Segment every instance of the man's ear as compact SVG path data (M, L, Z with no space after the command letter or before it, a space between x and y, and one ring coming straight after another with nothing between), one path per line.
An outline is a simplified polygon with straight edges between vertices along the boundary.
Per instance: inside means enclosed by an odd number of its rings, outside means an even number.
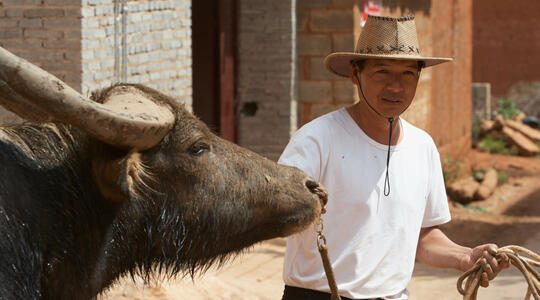
M357 85L357 81L356 77L358 73L357 69L353 66L352 68L351 66L351 74L350 78L353 85Z

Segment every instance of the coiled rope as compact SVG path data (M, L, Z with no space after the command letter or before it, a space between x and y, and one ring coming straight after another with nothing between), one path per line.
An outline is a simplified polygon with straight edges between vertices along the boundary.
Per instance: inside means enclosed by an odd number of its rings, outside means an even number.
M525 278L528 284L528 289L524 300L530 299L531 294L535 300L540 300L540 273L532 267L540 267L540 255L536 254L528 249L518 246L510 245L498 249L495 257L499 263L503 260L509 260L512 265L519 269ZM482 264L478 261L475 266L464 273L460 276L457 282L457 288L464 300L477 300L477 293L481 280L481 276L483 272ZM463 289L463 283L465 279L465 286ZM520 254L526 255L527 257L521 256Z

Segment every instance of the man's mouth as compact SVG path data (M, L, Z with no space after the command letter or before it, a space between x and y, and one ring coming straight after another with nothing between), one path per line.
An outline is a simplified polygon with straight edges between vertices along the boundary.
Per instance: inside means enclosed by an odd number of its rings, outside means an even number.
M402 103L402 99L398 98L382 98L383 102L391 104L400 104Z

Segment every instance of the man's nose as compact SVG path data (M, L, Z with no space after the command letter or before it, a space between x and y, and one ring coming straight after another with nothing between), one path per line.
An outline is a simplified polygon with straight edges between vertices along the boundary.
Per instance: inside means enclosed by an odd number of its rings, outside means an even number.
M387 88L392 91L395 92L399 92L403 90L403 85L401 81L401 79L399 75L395 74L395 75L389 77L388 83L387 84Z

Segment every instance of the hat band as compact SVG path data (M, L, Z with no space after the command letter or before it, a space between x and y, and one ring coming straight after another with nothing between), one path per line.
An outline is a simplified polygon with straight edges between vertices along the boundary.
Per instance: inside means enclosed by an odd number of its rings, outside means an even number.
M368 47L357 49L356 53L363 54L406 54L404 55L411 54L420 54L419 48L414 45L404 46L406 45L395 46L389 45L391 46L380 45L379 46L373 47Z

